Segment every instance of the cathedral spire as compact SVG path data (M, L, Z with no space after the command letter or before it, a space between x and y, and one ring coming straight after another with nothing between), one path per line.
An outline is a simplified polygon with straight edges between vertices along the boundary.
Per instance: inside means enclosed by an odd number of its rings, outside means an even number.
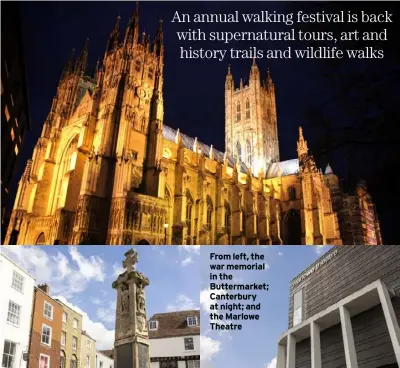
M121 17L119 16L118 15L116 22L116 23L111 33L110 34L109 39L107 45L106 53L111 52L117 48L120 40L120 31L119 27L120 25L120 21Z
M139 2L136 2L136 6L135 11L132 17L129 19L125 34L124 45L132 45L137 43L138 42L139 34Z
M88 46L89 38L87 38L84 46L79 57L78 58L76 62L75 71L77 75L82 75L85 73L87 65L88 50Z
M256 62L255 58L253 56L253 62L250 71L249 83L251 83L253 81L257 82L257 80L260 84L260 76L259 69Z
M267 73L266 86L268 91L273 92L274 88L274 83L273 83L271 75L270 70L271 69L267 68Z
M62 72L61 79L62 80L72 73L73 72L74 62L74 57L75 49L74 47L71 51L71 53L70 57L66 63L64 67Z
M302 127L299 127L299 139L297 143L297 148L298 156L299 158L308 154L308 150L307 141L304 139Z
M226 82L225 86L226 90L232 90L234 89L234 85L233 76L231 72L231 67L232 66L228 65L228 72L226 76Z
M164 44L163 25L163 20L162 17L159 21L159 25L157 30L154 42L154 49L153 49L156 54L162 56L163 54Z

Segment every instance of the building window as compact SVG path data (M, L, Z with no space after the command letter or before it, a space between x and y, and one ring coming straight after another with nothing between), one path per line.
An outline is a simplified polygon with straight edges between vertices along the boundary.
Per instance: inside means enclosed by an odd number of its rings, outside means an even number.
M53 319L53 306L49 303L45 301L44 304L44 316L51 320Z
M237 160L238 158L241 162L242 158L242 151L240 142L238 141L236 145L236 154Z
M86 360L86 367L89 368L90 368L90 357L91 356L87 355Z
M4 342L3 356L2 359L2 367L7 368L13 368L14 366L15 357L16 353L16 344L13 342L6 340Z
M153 79L154 72L153 68L150 67L148 71L148 77L149 79Z
M250 119L250 102L248 98L246 100L246 119Z
M100 362L100 368L103 368L103 362Z
M178 368L178 362L175 360L168 360L166 361L161 361L160 364L160 368Z
M19 151L18 147L19 146L15 145L14 149L16 156L18 155Z
M7 105L5 105L5 115L7 122L9 122L11 115L10 117L10 113Z
M75 357L74 356L71 360L71 363L70 368L77 368L77 362Z
M17 304L10 300L9 302L8 311L7 321L12 324L16 326L19 326L20 320L21 306L20 306Z
M90 349L91 347L91 341L89 340L87 340L87 348Z
M16 118L15 117L15 122L17 129L19 126L18 119Z
M293 186L288 188L288 194L289 200L296 200L296 188Z
M141 68L141 62L140 60L136 60L135 69L137 72L140 72Z
M158 326L158 321L149 321L149 330L157 330Z
M239 101L237 102L236 113L237 113L236 120L239 122L241 119L241 106Z
M193 205L193 201L189 192L187 190L186 195L186 216L187 234L188 238L186 242L188 244L190 244L190 238L192 234L192 223Z
M77 350L78 342L78 338L74 336L73 337L72 344L73 350Z
M62 331L61 340L61 345L64 346L66 345L66 332L64 331Z
M187 363L187 368L200 368L200 360L188 360Z
M12 94L10 92L10 98L12 106L14 106L14 99Z
M50 368L50 357L46 355L42 354L40 354L40 359L39 368Z
M190 327L197 326L198 324L197 317L188 317L187 320L187 325Z
M14 270L13 273L12 283L12 287L21 292L23 292L23 289L24 277L20 274Z
M250 166L252 166L252 147L250 141L247 141L246 145L247 155L247 164Z
M211 200L208 196L207 199L207 224L209 228L209 230L211 230L212 218L213 208Z
M302 310L303 304L303 289L301 289L294 294L293 301L293 327L299 324L303 321L303 308Z
M66 368L66 361L65 354L62 350L61 352L60 357L60 364L59 368Z
M74 318L73 323L73 327L74 329L78 329L78 320Z
M62 321L63 323L67 323L68 319L68 314L65 312L63 312L62 317Z
M11 133L10 133L12 141L14 141L15 137L15 135L13 127L11 127Z
M194 345L193 338L191 337L189 338L184 338L185 351L186 350L194 350Z
M226 201L225 205L225 209L224 226L225 228L228 233L230 232L230 216L231 216L229 204Z
M51 346L51 342L52 328L44 324L43 323L42 328L41 343L46 345Z

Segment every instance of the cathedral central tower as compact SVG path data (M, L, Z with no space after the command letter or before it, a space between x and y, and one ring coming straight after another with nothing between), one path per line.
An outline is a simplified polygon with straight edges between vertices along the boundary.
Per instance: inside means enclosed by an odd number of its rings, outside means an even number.
M229 66L225 86L225 151L234 158L243 162L257 175L260 170L266 171L267 166L271 163L275 162L279 162L279 147L277 127L277 116L276 112L275 89L269 72L265 81L261 81L259 69L254 59L250 70L249 83L245 86L241 78L239 88L235 89L233 77Z

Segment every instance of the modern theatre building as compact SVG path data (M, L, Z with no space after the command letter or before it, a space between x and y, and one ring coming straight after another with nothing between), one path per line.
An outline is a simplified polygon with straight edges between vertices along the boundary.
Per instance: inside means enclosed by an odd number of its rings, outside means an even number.
M279 338L278 347L277 368L323 367L328 368L346 367L385 368L400 367L400 330L399 326L400 312L400 247L396 246L362 247L354 246L334 247L294 279L291 284L289 315L289 329Z

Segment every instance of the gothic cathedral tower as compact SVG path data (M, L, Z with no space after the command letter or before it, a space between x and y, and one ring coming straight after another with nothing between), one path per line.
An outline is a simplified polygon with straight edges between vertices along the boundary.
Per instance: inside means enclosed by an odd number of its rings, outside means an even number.
M153 41L146 33L139 34L139 17L137 8L129 20L124 36L120 34L119 17L109 37L103 61L98 63L94 79L85 74L88 54L87 42L75 63L72 56L63 72L55 98L32 157L20 182L7 237L8 241L32 244L103 244L107 242L131 244L134 231L156 231L155 221L162 222L164 214L164 176L161 164L163 145L163 77L164 45L161 20ZM156 208L149 209L147 197L152 197ZM138 219L139 208L146 213Z
M275 102L275 88L269 72L266 81L261 81L259 70L254 58L253 63L251 67L248 85L244 85L242 78L240 81L240 87L235 89L233 77L229 66L225 84L225 151L232 157L245 163L252 171L256 176L260 170L265 172L269 164L275 162L279 162L279 147L277 127L276 100Z

